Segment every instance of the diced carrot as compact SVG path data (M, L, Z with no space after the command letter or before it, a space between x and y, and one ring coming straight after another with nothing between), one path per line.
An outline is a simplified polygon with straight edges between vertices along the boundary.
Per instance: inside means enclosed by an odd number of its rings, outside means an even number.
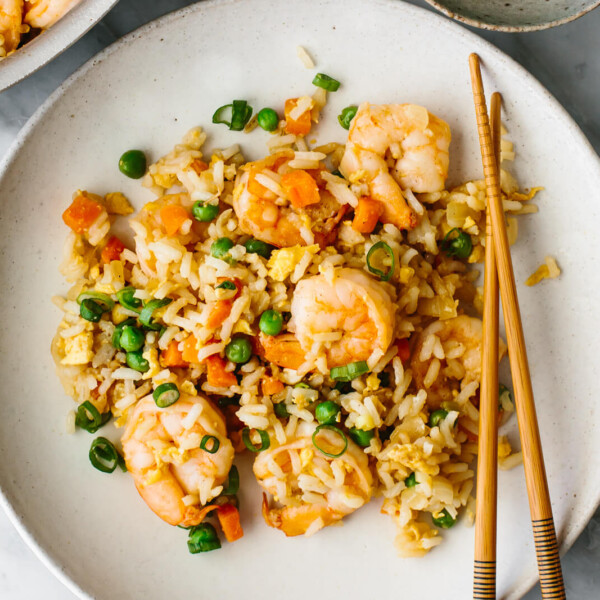
M190 216L187 210L183 207L179 205L171 204L160 209L160 217L165 229L167 235L172 236L176 234L180 227L186 220L190 219Z
M76 233L83 233L95 222L102 212L103 208L101 204L83 195L79 195L74 199L72 203L64 212L62 216L64 222L68 226Z
M213 302L211 311L206 321L205 326L209 329L215 329L221 326L230 314L233 303L232 300L226 299L224 300L220 300Z
M161 353L161 365L164 367L188 367L190 363L183 359L183 353L179 349L179 342L172 340L167 347Z
M263 395L268 396L276 394L282 391L285 387L283 383L278 379L272 376L264 376L261 383L262 391Z
M237 378L233 372L226 371L226 362L222 357L217 354L206 357L205 361L207 368L207 381L210 386L226 388L237 385Z
M121 240L115 236L112 236L104 248L101 253L101 261L104 263L108 263L115 260L119 260L121 254L125 248L125 246Z
M257 353L269 362L285 368L290 368L296 370L306 361L306 356L301 347L299 342L293 334L282 334L275 336L268 336L261 333L257 340Z
M295 120L290 117L290 112L297 106L298 98L286 99L284 111L286 123L285 129L287 133L297 135L307 135L311 129L311 112L309 109L303 113Z
M226 504L218 507L217 512L218 519L224 534L228 542L233 542L243 537L243 530L240 521L240 517L238 509L234 506L230 504Z
M254 168L250 168L249 172L249 176L247 186L248 191L255 196L262 198L269 190L261 184L256 181L255 177L261 170Z
M405 338L406 339L401 339L397 341L398 355L403 363L410 359L410 349L409 340Z
M297 170L284 174L281 178L281 185L288 197L292 205L297 208L300 208L320 202L319 190L316 182L310 174L302 170Z
M182 356L182 360L191 363L198 363L198 356L197 341L194 335L192 333L184 340L183 345Z
M202 173L204 171L208 170L209 166L207 163L199 159L196 159L192 161L191 165L190 165L193 170L198 174Z
M358 201L358 204L355 210L354 218L352 224L353 229L361 233L371 233L374 229L380 217L383 213L383 208L380 202L378 202L366 196L361 196Z

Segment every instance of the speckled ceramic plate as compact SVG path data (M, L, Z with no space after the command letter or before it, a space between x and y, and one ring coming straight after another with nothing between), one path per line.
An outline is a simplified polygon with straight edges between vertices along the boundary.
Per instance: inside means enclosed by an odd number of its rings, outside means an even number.
M52 27L25 45L12 55L0 61L0 92L20 81L34 72L60 54L74 43L92 27L115 5L118 0L84 0Z
M541 30L564 24L579 18L600 5L600 0L438 0L425 0L430 4L448 16L472 26L493 30L511 32L520 32Z
M206 125L210 146L222 147L237 140L251 159L262 155L268 134L258 130L247 136L209 124L215 108L239 97L255 106L281 106L283 99L310 91L314 73L303 68L296 56L296 45L303 44L315 58L319 69L344 82L338 93L332 94L316 136L321 140L344 139L335 117L343 106L362 101L420 103L448 121L453 131L451 181L479 178L481 170L467 59L472 50L482 55L487 93L499 88L504 93L506 122L519 156L514 169L523 186L544 185L547 190L539 196L540 214L520 219L520 238L513 252L556 523L563 550L573 542L600 500L600 436L596 372L600 346L597 295L600 279L597 258L600 254L599 218L600 162L583 135L556 101L517 64L477 37L445 19L395 0L309 0L292 4L278 0L233 0L200 3L164 18L123 39L88 64L56 92L27 125L1 167L0 271L2 279L0 345L2 354L0 398L0 481L6 510L25 539L60 579L80 597L97 599L234 598L405 598L460 600L470 597L474 531L461 523L444 534L444 543L424 559L401 560L394 550L395 527L389 518L380 514L378 499L346 520L344 527L331 527L310 538L288 539L261 521L259 491L243 458L241 503L245 537L213 554L190 556L184 531L161 522L142 502L127 474L101 474L90 466L87 455L91 438L87 433L65 434L65 415L72 406L56 378L48 347L60 317L49 298L68 289L57 272L65 231L60 216L77 187L103 193L121 189L139 206L151 196L117 170L118 156L129 147L145 148L153 159L170 149L192 125ZM499 474L498 597L515 600L536 580L536 565L522 468ZM556 256L564 274L558 279L528 289L522 283L548 253Z

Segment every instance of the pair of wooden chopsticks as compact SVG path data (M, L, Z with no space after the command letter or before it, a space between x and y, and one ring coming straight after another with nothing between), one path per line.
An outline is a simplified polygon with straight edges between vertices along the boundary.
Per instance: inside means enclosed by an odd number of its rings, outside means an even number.
M476 519L473 599L478 600L494 600L496 596L496 528L498 381L498 283L503 308L525 473L542 596L544 600L558 600L566 598L539 432L513 271L503 211L499 177L501 96L496 92L492 97L489 119L482 80L479 57L472 53L469 62L487 195L486 240L484 291L483 340Z

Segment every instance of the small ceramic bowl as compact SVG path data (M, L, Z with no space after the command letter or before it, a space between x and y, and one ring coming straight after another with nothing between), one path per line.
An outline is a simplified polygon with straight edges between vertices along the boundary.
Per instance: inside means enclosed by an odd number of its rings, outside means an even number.
M84 0L54 25L5 59L0 60L0 92L28 76L53 59L73 44L103 17L118 0Z
M440 1L432 0L425 0L448 16L469 25L490 30L514 32L534 31L554 27L571 21L585 14L600 5L600 0L444 0Z

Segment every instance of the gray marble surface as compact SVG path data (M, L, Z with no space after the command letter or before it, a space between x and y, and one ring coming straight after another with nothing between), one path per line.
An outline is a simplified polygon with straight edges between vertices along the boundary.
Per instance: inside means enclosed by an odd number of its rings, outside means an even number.
M525 34L507 34L474 30L515 59L538 78L566 108L581 127L600 154L600 9L579 20L552 30ZM60 83L81 65L103 48L140 25L173 10L192 3L188 0L122 0L103 21L76 44L56 60L25 81L0 95L0 155L4 154L20 129L37 108ZM63 587L32 553L0 509L0 597L4 600L42 599L47 600L70 600L75 597ZM597 600L600 596L600 510L562 561L568 595L571 600ZM524 600L537 600L542 597L535 587ZM415 0L411 3L431 9L421 0Z

